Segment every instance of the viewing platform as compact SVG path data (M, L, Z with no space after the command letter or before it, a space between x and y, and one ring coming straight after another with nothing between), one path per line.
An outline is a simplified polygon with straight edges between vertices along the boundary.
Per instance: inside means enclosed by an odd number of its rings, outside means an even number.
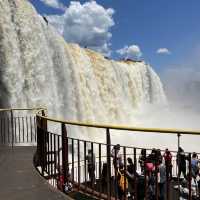
M100 124L92 124L77 122L64 121L47 117L45 109L40 108L38 109L0 109L0 197L4 200L34 200L46 199L50 200L75 199L97 199L120 200L126 199L143 200L159 199L166 200L177 200L181 197L184 188L187 191L185 195L188 200L195 200L199 198L200 181L198 180L199 174L199 160L193 155L189 152L185 152L181 149L180 142L181 134L199 135L198 131L179 130L167 129L155 129L132 127L104 125ZM177 138L177 146L179 151L171 151L170 165L167 164L165 154L170 150L150 149L144 149L137 147L114 145L111 142L110 130L116 130L138 132L143 132L155 134L174 134ZM95 129L101 129L105 134L106 142L102 143L95 141L88 141L77 138L70 137L70 130L69 126L78 126ZM196 158L198 169L194 174L193 162ZM182 155L184 155L184 163L183 159Z
M52 186L42 177L38 173L35 169L33 162L33 156L36 150L36 147L29 146L25 147L20 147L18 146L13 148L11 147L1 147L0 150L0 199L5 200L62 200L71 199L58 190L57 190Z

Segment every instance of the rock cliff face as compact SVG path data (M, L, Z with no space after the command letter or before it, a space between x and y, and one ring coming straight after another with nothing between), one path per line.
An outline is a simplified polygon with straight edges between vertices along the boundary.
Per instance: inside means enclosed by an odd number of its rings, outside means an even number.
M88 49L84 49L75 44L67 44L62 37L58 35L54 28L47 24L44 20L35 10L29 2L25 0L1 0L0 4L0 101L1 107L22 107L45 106L49 109L50 114L62 116L70 120L94 121L108 123L127 123L133 120L134 114L142 107L147 104L165 104L166 100L160 80L151 67L143 62L118 62L106 59L101 55Z

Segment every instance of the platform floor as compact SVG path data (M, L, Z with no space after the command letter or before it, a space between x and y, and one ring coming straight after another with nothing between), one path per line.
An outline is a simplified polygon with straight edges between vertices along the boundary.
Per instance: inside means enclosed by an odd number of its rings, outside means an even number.
M14 147L13 149L10 147L0 147L0 199L3 200L62 200L71 199L62 193L58 191L46 182L46 180L40 176L36 170L33 165L33 155L36 149L35 147Z

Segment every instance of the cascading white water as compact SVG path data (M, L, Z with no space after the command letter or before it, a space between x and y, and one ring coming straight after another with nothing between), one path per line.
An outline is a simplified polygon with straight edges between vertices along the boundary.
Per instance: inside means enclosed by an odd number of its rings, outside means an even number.
M121 61L115 61L106 59L101 55L88 49L84 49L75 44L67 44L61 36L48 24L44 20L35 10L27 0L0 0L0 57L1 73L0 92L1 106L22 107L47 106L50 115L62 117L69 120L77 120L95 122L126 124L137 123L136 114L148 104L166 104L166 98L159 78L150 66L143 62Z

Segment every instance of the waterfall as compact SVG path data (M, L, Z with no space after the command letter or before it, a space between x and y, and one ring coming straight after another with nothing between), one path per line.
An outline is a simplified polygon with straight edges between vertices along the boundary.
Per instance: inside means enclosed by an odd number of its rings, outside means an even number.
M1 69L0 92L0 99L1 107L24 107L47 106L50 116L61 117L70 120L76 120L103 123L107 123L130 124L137 121L134 117L147 105L166 105L166 99L160 79L150 66L144 62L126 61L117 61L106 59L102 55L91 50L82 48L76 44L70 44L65 42L52 26L47 24L28 1L24 0L0 0L0 65Z

